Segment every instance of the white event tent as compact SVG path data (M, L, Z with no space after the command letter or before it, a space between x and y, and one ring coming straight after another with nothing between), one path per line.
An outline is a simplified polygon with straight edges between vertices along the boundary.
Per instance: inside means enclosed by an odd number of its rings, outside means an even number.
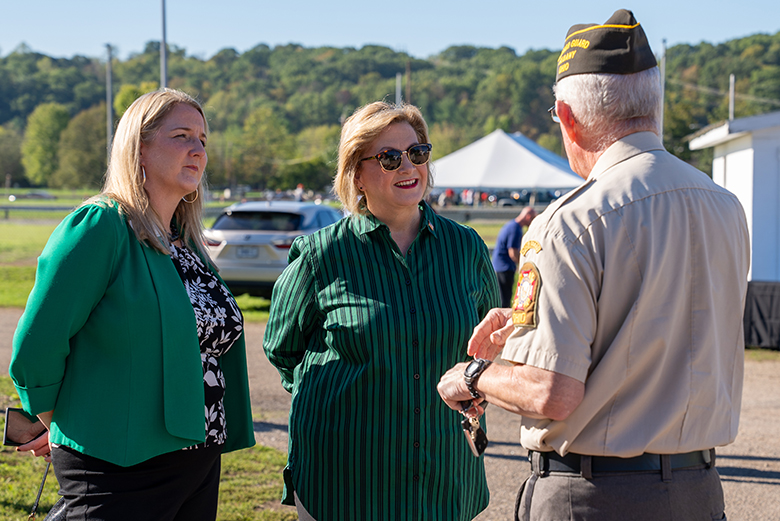
M572 189L584 181L571 170L567 160L547 150L519 133L509 134L499 129L477 141L433 162L433 173L435 186L439 188L472 189L482 190L489 189Z

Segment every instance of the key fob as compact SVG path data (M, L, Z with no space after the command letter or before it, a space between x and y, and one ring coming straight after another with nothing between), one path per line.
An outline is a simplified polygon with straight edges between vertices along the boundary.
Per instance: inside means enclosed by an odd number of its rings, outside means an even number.
M485 451L489 443L486 435L483 429L479 425L478 421L472 423L472 419L464 418L461 423L464 434L471 450L475 457L481 456Z

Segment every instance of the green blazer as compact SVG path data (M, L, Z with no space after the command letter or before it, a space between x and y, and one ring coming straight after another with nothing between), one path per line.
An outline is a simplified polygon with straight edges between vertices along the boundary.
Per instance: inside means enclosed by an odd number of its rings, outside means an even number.
M204 388L197 328L192 305L170 257L140 243L116 207L110 203L86 205L74 211L55 229L38 261L36 281L14 336L10 371L25 410L33 414L54 410L50 441L118 465L127 466L204 441L205 437ZM244 340L243 335L219 361L226 380L225 404L228 438L223 452L254 446Z

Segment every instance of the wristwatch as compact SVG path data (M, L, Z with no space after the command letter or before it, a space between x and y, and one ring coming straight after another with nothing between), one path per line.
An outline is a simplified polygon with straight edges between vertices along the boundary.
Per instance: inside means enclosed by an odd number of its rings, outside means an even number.
M492 361L490 360L480 358L476 358L471 361L464 371L464 381L470 393L474 399L480 400L483 398L474 387L474 385L483 372L491 365Z

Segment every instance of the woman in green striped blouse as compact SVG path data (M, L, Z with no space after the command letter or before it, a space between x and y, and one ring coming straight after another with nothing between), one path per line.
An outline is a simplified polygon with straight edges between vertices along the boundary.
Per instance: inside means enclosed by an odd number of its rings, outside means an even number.
M460 428L460 416L437 397L438 378L453 364L467 359L466 346L473 328L498 301L497 282L486 245L474 231L435 214L424 200L432 187L427 126L417 107L376 102L357 110L342 127L335 190L351 217L294 242L289 255L290 264L275 286L264 342L265 353L280 373L283 387L293 394L289 426L290 442L283 503L297 505L300 519L333 520L470 520L489 504L483 459L473 457Z

